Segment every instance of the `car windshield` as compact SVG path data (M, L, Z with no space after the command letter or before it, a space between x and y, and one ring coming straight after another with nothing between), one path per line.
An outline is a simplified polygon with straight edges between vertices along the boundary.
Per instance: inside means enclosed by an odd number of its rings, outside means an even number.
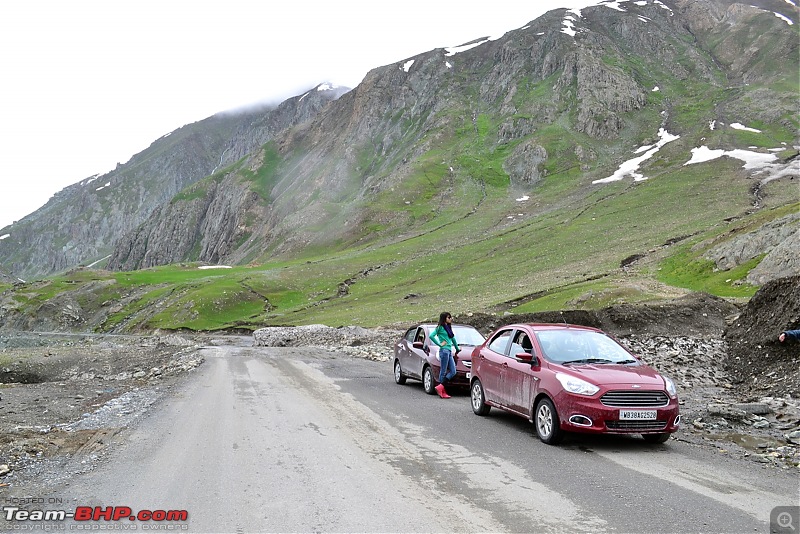
M456 340L459 346L464 345L477 346L482 344L485 340L485 339L478 331L471 327L454 325L453 330Z
M631 354L615 341L603 333L584 330L548 330L537 332L536 335L546 358L556 363L569 364L593 363L602 364L624 364L637 363Z

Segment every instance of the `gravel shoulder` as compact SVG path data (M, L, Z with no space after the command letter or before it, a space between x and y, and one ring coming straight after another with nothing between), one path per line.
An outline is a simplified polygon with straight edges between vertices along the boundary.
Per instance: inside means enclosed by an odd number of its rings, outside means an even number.
M106 439L132 423L152 406L173 382L203 362L197 353L198 341L179 336L107 336L59 334L3 333L0 337L0 404L3 414L0 424L0 488L29 484L62 460L102 449ZM47 487L48 480L42 480L42 487Z

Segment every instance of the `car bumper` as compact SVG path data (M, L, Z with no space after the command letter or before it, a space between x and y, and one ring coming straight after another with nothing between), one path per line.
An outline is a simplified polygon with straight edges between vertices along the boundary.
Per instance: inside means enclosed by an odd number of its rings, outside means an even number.
M602 404L598 399L593 397L589 398L563 393L557 400L557 407L562 429L571 432L619 434L638 434L671 433L678 430L680 423L679 407L677 399L670 399L668 405L657 407L613 407ZM630 420L622 417L622 411L637 412ZM645 415L651 416L654 411L656 416L652 418L640 417Z
M453 386L469 388L471 377L471 369L467 368L463 368L459 365L456 370L456 375L449 380L447 384ZM440 367L431 366L437 383L440 375Z
M470 384L469 372L463 372L459 370L454 377L450 380L449 384L456 386L462 386L468 388Z

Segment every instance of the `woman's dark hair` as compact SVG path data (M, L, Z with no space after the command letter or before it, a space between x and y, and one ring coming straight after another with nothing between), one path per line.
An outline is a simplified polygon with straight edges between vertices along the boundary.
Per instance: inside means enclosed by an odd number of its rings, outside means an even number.
M443 327L446 323L446 319L452 317L452 315L448 312L442 312L439 317L439 320L438 325Z

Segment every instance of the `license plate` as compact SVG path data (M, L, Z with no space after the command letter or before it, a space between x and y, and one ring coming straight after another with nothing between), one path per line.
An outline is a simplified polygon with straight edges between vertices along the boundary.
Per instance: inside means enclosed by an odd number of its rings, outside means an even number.
M620 410L619 415L619 420L657 420L657 410Z
M467 380L471 379L471 372L467 372L466 374L466 378Z

